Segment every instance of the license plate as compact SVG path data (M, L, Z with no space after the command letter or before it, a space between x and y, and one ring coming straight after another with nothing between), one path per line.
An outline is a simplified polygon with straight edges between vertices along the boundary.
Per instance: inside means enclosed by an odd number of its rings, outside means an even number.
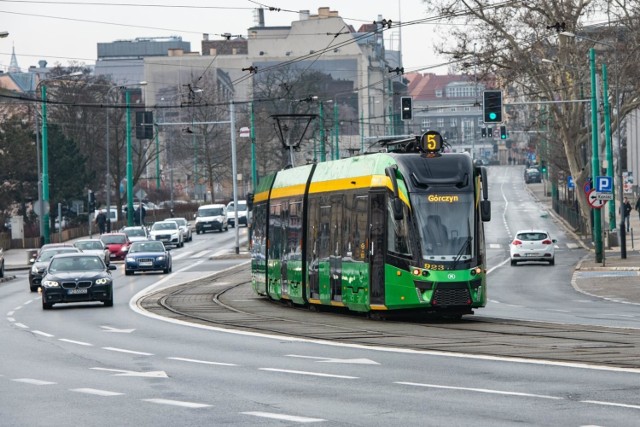
M110 254L110 258L115 258L115 254L111 253Z
M151 262L140 262L140 266L151 266L154 264Z
M535 253L527 253L526 256L530 257L539 256L539 254Z
M68 290L68 294L74 295L79 294L87 294L88 292L88 290L84 288L79 288L81 289L70 289Z
M213 226L209 224L206 224L202 227L205 228L210 228Z

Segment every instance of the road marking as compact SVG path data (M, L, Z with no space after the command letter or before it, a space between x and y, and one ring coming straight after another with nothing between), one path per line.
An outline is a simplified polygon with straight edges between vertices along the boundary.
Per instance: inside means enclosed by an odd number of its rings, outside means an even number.
M7 320L10 322L15 322L15 318L11 317L7 317Z
M178 401L174 400L162 399L143 399L143 401L160 404L177 406L191 408L200 408L211 407L211 405L192 402Z
M142 372L125 370L95 367L89 369L110 372L115 372L115 376L124 376L139 377L162 378L169 378L165 371L150 371Z
M205 254L207 254L211 252L210 250L206 250L199 252L193 255L194 258L200 258L205 256Z
M636 409L640 409L640 405L634 405L618 403L611 402L597 401L587 400L583 400L582 403L587 403L599 405L612 406L628 408Z
M102 326L100 327L104 329L104 332L124 333L130 333L136 330L134 329L118 329L113 327L107 326Z
M369 359L362 358L356 359L342 359L336 358L320 357L299 355L289 354L284 357L289 357L309 359L314 359L321 363L340 363L357 364L361 364L378 365L380 364Z
M70 389L70 391L81 393L89 394L108 397L113 396L123 395L125 393L113 392L109 391L90 388L80 388L76 389Z
M54 337L54 335L37 330L32 330L32 333L46 337L50 338Z
M5 315L9 316L13 316L14 315L14 311L10 311Z
M118 348L110 347L102 347L102 349L110 351L126 353L131 354L143 355L148 356L153 356L153 354L151 353L136 351Z
M72 340L63 338L62 338L58 340L61 341L74 344L75 344L83 346L93 346L93 344L85 342Z
M291 370L271 368L259 368L259 370L266 371L286 373L311 376L328 377L332 378L353 379L358 379L358 377L348 376L329 374L314 372L305 371Z
M202 364L214 365L229 366L238 366L237 364L218 362L216 362L200 360L185 358L177 357L169 357L166 359L172 360Z
M194 252L188 251L187 252L183 252L177 255L173 256L172 257L173 260L177 260L183 258L184 258L192 254Z
M473 392L495 394L515 396L528 397L532 397L545 399L560 400L564 400L564 398L555 396L534 394L529 393L513 392L497 390L476 388L461 387L438 385L434 384L430 384L407 382L394 382L397 384L421 387L452 390L467 391Z
M490 249L500 249L501 247L501 245L499 244L489 244Z
M28 326L22 323L17 322L13 324L16 326L24 329L28 329Z
M580 246L578 244L574 243L568 243L566 244L569 249L576 249Z
M324 419L303 417L272 413L263 412L259 412L255 411L256 412L241 412L241 414L248 415L265 418L282 420L287 421L303 423L320 422L327 421Z
M27 305L32 303L33 301L34 300L29 300L25 302L24 305Z
M53 382L41 380L26 378L17 378L19 379L14 379L11 381L35 385L53 385L57 383Z

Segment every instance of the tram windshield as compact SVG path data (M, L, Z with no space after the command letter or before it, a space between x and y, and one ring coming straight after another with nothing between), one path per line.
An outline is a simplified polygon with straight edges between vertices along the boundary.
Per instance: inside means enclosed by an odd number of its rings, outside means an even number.
M447 194L441 193L431 194L413 194L411 198L413 209L416 214L420 235L423 259L434 261L465 261L474 257L474 244L473 237L475 232L474 209L474 193L455 193Z

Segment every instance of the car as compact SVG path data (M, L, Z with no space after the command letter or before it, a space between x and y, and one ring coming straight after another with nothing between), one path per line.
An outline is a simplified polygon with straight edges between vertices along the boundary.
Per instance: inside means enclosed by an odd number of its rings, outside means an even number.
M107 265L110 264L110 251L104 243L99 239L81 239L74 242L73 246L79 249L85 253L89 253L101 256Z
M55 255L66 253L81 253L81 250L73 246L51 246L45 245L34 260L28 274L28 279L31 292L36 292L40 286L48 264Z
M197 234L204 233L211 230L228 231L228 222L226 212L226 206L223 204L211 204L209 205L204 205L199 207L197 212L195 215L196 222L195 226Z
M175 221L163 221L155 222L152 226L150 232L150 239L160 241L166 246L184 247L184 243L182 233L178 225Z
M138 271L161 271L166 274L172 272L172 258L170 253L162 242L158 241L149 240L147 241L141 241L133 242L125 259L125 275L131 275Z
M149 232L146 226L129 226L121 228L121 232L126 234L131 242L149 240Z
M124 233L112 232L114 233L106 233L100 236L100 240L106 245L110 252L110 260L124 260L129 246L131 243L127 235Z
M249 214L246 200L239 200L238 203L237 215L238 217L238 224L248 226L248 220ZM229 225L235 228L235 222L236 212L233 201L227 205L227 220Z
M33 264L41 252L42 252L49 249L63 247L73 247L73 245L69 243L49 243L44 245L38 249L32 250L30 250L29 263Z
M186 242L192 241L192 235L191 224L184 218L179 217L176 217L167 219L167 220L173 221L177 223L183 235L183 241Z
M539 170L534 168L530 168L525 170L524 179L525 177L525 183L538 183L542 182L542 178L541 174Z
M42 306L44 310L51 309L55 303L68 303L94 301L99 301L108 307L113 306L113 282L111 271L117 269L112 263L108 267L100 256L82 253L57 254L52 258L47 267L41 284Z
M555 265L555 247L556 239L552 239L547 231L536 229L530 230L521 230L517 232L514 239L510 244L510 255L511 265L514 266L519 262L530 261L540 261L547 262L551 265Z

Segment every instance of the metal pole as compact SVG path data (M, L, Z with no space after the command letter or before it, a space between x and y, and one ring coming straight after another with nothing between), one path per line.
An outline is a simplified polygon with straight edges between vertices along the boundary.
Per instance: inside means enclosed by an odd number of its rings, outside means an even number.
M127 186L127 222L128 226L133 226L134 222L133 177L132 152L131 127L130 100L130 93L127 88L125 91L126 115L126 148L127 160L126 164Z
M231 138L232 160L232 170L233 196L235 213L236 217L234 229L235 231L235 253L239 255L239 223L237 217L238 207L237 184L237 170L236 147L235 111L235 107L233 101L230 101L230 128Z
M250 104L250 124L251 154L252 178L252 191L255 193L257 185L257 179L256 156L256 150L255 129L255 125L254 106L252 101Z
M42 113L42 200L43 202L41 207L42 213L42 221L44 226L43 233L43 240L44 244L50 243L50 233L49 198L49 188L48 165L48 142L47 119L46 94L46 87L43 83L41 87Z
M36 149L38 182L37 185L38 198L38 202L40 206L39 221L39 236L42 241L44 234L44 224L42 216L43 206L42 194L41 165L40 132L39 128L38 119L37 109L34 108L34 112L36 132Z
M155 137L156 159L155 164L156 162L156 190L159 190L160 188L161 183L160 178L160 155L159 134L159 128L156 124L155 129L155 133L156 131Z
M334 98L334 154L335 152L334 157L335 160L339 160L340 156L339 155L339 125L338 121L339 117L339 109L337 103L337 98Z
M612 144L610 126L610 109L608 89L608 77L606 64L602 64L603 94L603 104L605 128L605 150L607 165L607 176L613 180L614 174L612 148ZM610 231L614 230L616 226L615 203L615 197L608 204L608 215L609 229ZM621 227L625 225L624 221L620 223ZM615 185L613 191L615 195Z
M326 149L325 145L326 143L325 139L324 118L323 103L324 102L320 101L319 110L320 133L320 150L321 148L320 157L320 161L325 163L326 159Z
M621 121L620 92L619 78L620 70L618 63L617 51L614 46L614 59L616 70L616 112L617 122L616 131L618 151L618 175L620 188L619 189L620 213L620 224L624 224L624 210L622 209L624 198L624 186L622 170L622 146L620 134ZM625 227L620 226L619 237L620 237L621 259L627 259L626 240L626 232ZM633 239L632 241L632 250L633 248Z
M107 107L106 114L106 181L105 185L106 193L106 231L109 232L111 231L111 208L110 210L111 202L110 194L111 192L110 161L110 125L109 123L110 109L111 108ZM109 92L112 90L110 88ZM107 98L109 94L108 92Z
M589 52L591 83L591 98L592 120L592 181L595 185L596 178L599 174L599 157L598 134L597 93L596 74L595 49L591 48ZM603 261L603 254L601 228L601 213L599 209L593 208L593 237L595 249L595 262L600 263Z

